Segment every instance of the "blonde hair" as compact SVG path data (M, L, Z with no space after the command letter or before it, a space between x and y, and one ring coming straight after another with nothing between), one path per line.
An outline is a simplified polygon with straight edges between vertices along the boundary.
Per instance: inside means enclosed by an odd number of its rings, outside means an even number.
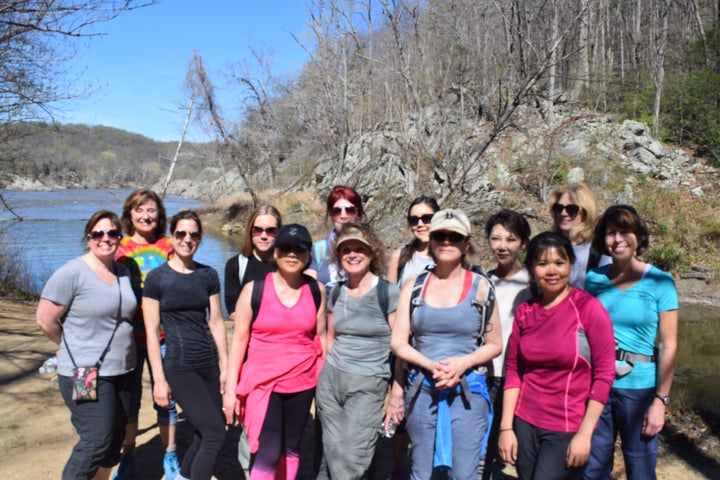
M553 219L553 224L552 231L559 231L557 220L557 215L552 212L552 205L558 202L561 197L567 193L573 203L578 205L581 209L582 216L580 224L572 230L570 241L575 244L582 244L592 239L594 226L599 216L597 195L584 183L576 183L559 187L552 192L550 196L550 212Z

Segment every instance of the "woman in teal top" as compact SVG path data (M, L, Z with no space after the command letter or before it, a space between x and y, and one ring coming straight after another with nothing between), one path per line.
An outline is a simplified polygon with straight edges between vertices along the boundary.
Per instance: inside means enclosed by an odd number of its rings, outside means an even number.
M677 342L678 310L678 297L672 275L638 259L649 248L648 233L643 221L634 208L628 205L616 205L607 209L595 227L593 245L598 251L612 256L613 263L593 270L587 274L585 286L587 291L598 298L609 313L612 321L616 343L616 379L592 440L591 458L585 473L585 479L609 479L612 470L615 439L619 432L628 479L654 480L658 446L657 435L663 427L673 378Z

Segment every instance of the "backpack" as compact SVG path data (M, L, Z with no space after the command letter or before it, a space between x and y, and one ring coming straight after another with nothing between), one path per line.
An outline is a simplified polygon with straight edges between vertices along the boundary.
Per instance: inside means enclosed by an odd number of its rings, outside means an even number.
M249 262L249 258L241 253L238 256L238 275L240 284L242 285L243 280L245 272L247 268Z
M377 294L378 304L386 320L388 316L389 302L389 293L388 291L390 282L381 277L378 277ZM341 288L345 283L345 281L340 281L332 288L331 292L332 304L334 305L338 300Z
M480 266L476 265L472 265L468 268L471 272L485 280L488 286L486 297L483 301L476 298L478 292L472 292L474 297L471 303L478 311L481 317L481 322L480 335L478 338L478 346L484 345L487 326L494 309L495 301L495 289L494 285L488 276ZM410 317L411 319L415 308L422 304L422 299L421 294L427 278L431 270L427 269L416 277L411 293L410 304Z
M251 296L251 309L253 313L252 322L254 322L258 315L263 293L265 281L265 277L254 281ZM322 300L319 286L317 280L304 273L302 275L303 279L308 285L312 294L316 309L318 312Z

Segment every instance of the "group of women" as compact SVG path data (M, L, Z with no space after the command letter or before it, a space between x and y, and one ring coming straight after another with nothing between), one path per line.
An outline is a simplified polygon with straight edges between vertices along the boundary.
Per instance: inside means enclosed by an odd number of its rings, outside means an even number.
M662 429L674 368L677 327L677 295L672 277L639 259L648 247L648 231L634 207L615 204L599 216L596 196L583 184L560 187L551 195L552 228L532 238L529 222L516 211L503 210L489 217L484 231L495 265L487 275L472 264L472 223L461 209L441 208L434 199L422 195L410 204L407 216L412 241L386 259L382 240L364 220L363 200L354 189L336 185L328 195L326 212L334 227L328 237L314 243L306 227L283 223L276 208L262 205L250 216L241 253L226 262L225 303L234 327L228 348L220 306L220 283L216 271L192 260L203 234L197 214L183 210L170 220L170 252L134 264L118 251L122 235L120 220L110 211L97 212L85 225L88 253L62 267L47 281L36 317L45 334L60 346L60 387L79 438L62 478L108 478L124 443L123 458L132 455L140 400L132 401L138 378L130 320L141 303L147 353L159 419L166 458L175 456L174 433L162 433L173 424L175 401L197 432L174 478L209 479L225 436L225 425L240 421L244 429L238 447L240 463L252 479L296 478L298 472L300 444L313 401L322 432L323 473L335 479L361 479L371 466L379 431L393 431L393 478L405 478L402 461L410 439L410 478L492 478L506 462L515 465L520 479L609 479L615 439L620 434L628 478L654 478L658 432ZM155 227L166 222L159 198L142 197L131 202L125 230L139 245L152 244L165 237ZM73 375L80 364L97 366L97 398L92 402L74 397ZM151 230L154 234L136 238L135 232Z

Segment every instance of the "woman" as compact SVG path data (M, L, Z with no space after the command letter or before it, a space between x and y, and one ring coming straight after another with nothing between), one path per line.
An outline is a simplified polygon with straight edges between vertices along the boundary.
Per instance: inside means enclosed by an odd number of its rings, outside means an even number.
M612 470L615 439L620 434L627 479L654 479L658 448L658 434L663 428L673 378L677 341L678 317L678 298L673 276L639 259L649 246L648 232L642 219L634 208L628 205L616 205L606 210L596 226L593 242L596 248L612 257L612 264L589 272L586 281L587 291L598 298L609 312L617 344L617 376L610 392L610 396L592 440L593 444L590 461L585 475L586 479L608 479Z
M329 351L318 382L316 404L323 431L323 444L331 479L362 479L372 460L391 372L389 362L391 330L394 324L399 292L398 288L380 277L385 268L383 256L385 249L377 235L367 226L347 222L339 231L334 246L334 257L347 276L347 280L334 287L329 301L327 340Z
M71 413L71 422L80 437L62 473L63 480L92 479L108 479L113 466L118 463L130 404L135 354L131 319L137 305L127 269L114 260L122 234L120 222L116 214L105 209L93 214L85 225L84 238L89 252L68 262L51 276L43 289L36 313L37 324L48 338L59 346L58 363L58 378L61 394ZM84 392L91 398L91 391L81 388L75 389L74 373L84 367L97 367L95 400L84 401L81 397Z
M225 305L231 321L237 301L243 286L250 281L264 277L274 269L273 255L274 251L273 247L275 238L282 223L280 212L272 205L263 204L256 208L251 215L247 223L241 252L227 261L225 268Z
M519 256L526 248L530 238L531 228L524 216L512 210L505 209L489 217L485 229L488 245L496 260L496 267L488 272L491 280L495 286L495 292L502 332L503 353L492 360L492 376L490 382L490 396L494 409L493 422L489 439L487 454L484 461L483 478L488 479L503 469L497 446L502 409L502 392L505 379L505 350L512 330L516 307L532 297L529 271L521 263Z
M346 186L334 186L326 201L326 218L332 219L333 229L327 238L315 242L312 247L313 257L313 263L310 268L318 273L316 277L321 284L326 286L326 292L330 292L332 288L342 277L342 273L338 268L336 263L332 262L331 255L333 242L342 225L349 222L359 222L363 220L365 215L361 196L353 189Z
M165 236L167 221L163 202L154 191L143 189L138 189L129 195L124 204L121 219L123 229L127 236L121 238L116 257L130 271L133 290L139 306L133 318L133 325L137 354L137 367L135 371L133 395L119 468L113 477L114 480L127 480L131 478L135 469L135 447L138 430L138 418L141 402L144 364L148 361L144 321L141 305L144 282L148 272L166 262L172 252L171 240ZM173 401L167 409L154 404L164 453L163 462L165 479L173 480L179 472L179 466L176 450L176 427L178 415ZM161 348L164 352L164 332L161 325ZM154 381L151 374L151 386Z
M225 328L221 310L220 285L217 272L212 268L194 261L194 257L202 238L202 225L199 217L194 211L186 210L178 213L170 220L173 254L168 261L148 274L143 292L143 307L147 338L148 355L154 380L153 399L159 406L168 407L173 399L180 405L185 416L195 429L194 439L183 460L178 478L188 478L193 480L210 479L225 436L225 425L222 413L221 385L224 385L224 373L227 357ZM162 323L165 333L166 353L163 359L161 352L160 327Z
M465 256L470 247L470 222L461 210L441 210L434 214L430 227L430 251L436 267L431 273L423 274L420 281L407 281L402 288L391 343L395 355L414 367L408 376L409 387L405 393L406 427L413 447L411 457L411 479L431 479L434 468L449 469L453 479L476 479L481 452L488 424L490 405L485 377L475 371L476 367L487 363L501 352L501 330L496 307L489 313L475 306L486 301L491 290L490 283L466 268ZM402 393L393 388L387 414L396 421L402 417ZM413 291L419 292L417 298L413 299ZM423 288L415 290L416 282ZM413 342L408 341L412 333ZM484 322L489 317L489 325Z
M243 421L247 433L250 450L255 456L250 475L251 480L296 477L299 465L299 449L303 431L307 421L325 351L325 293L313 278L303 274L310 261L311 238L306 228L296 224L282 226L275 240L274 255L277 268L263 279L250 282L243 289L238 300L234 317L234 332L231 341L223 404L227 423L232 425L235 415Z
M390 259L388 268L387 279L401 287L407 278L414 277L423 272L429 266L433 264L429 250L429 228L433 214L439 210L439 205L434 198L422 195L414 199L410 204L407 215L407 221L413 236L412 241L400 249L395 250Z
M499 450L503 460L515 465L519 479L581 479L589 456L592 433L608 396L614 374L614 343L611 324L607 313L597 299L569 284L570 273L575 259L571 243L566 237L554 232L544 232L533 238L529 245L525 264L538 286L539 295L517 307L506 356L506 375L499 443Z
M569 282L571 286L583 289L586 272L599 265L605 265L611 261L606 257L601 258L599 253L592 248L592 242L593 228L598 216L598 203L597 198L593 191L583 183L578 183L559 187L550 194L550 211L553 222L551 230L560 233L572 242L575 258Z

